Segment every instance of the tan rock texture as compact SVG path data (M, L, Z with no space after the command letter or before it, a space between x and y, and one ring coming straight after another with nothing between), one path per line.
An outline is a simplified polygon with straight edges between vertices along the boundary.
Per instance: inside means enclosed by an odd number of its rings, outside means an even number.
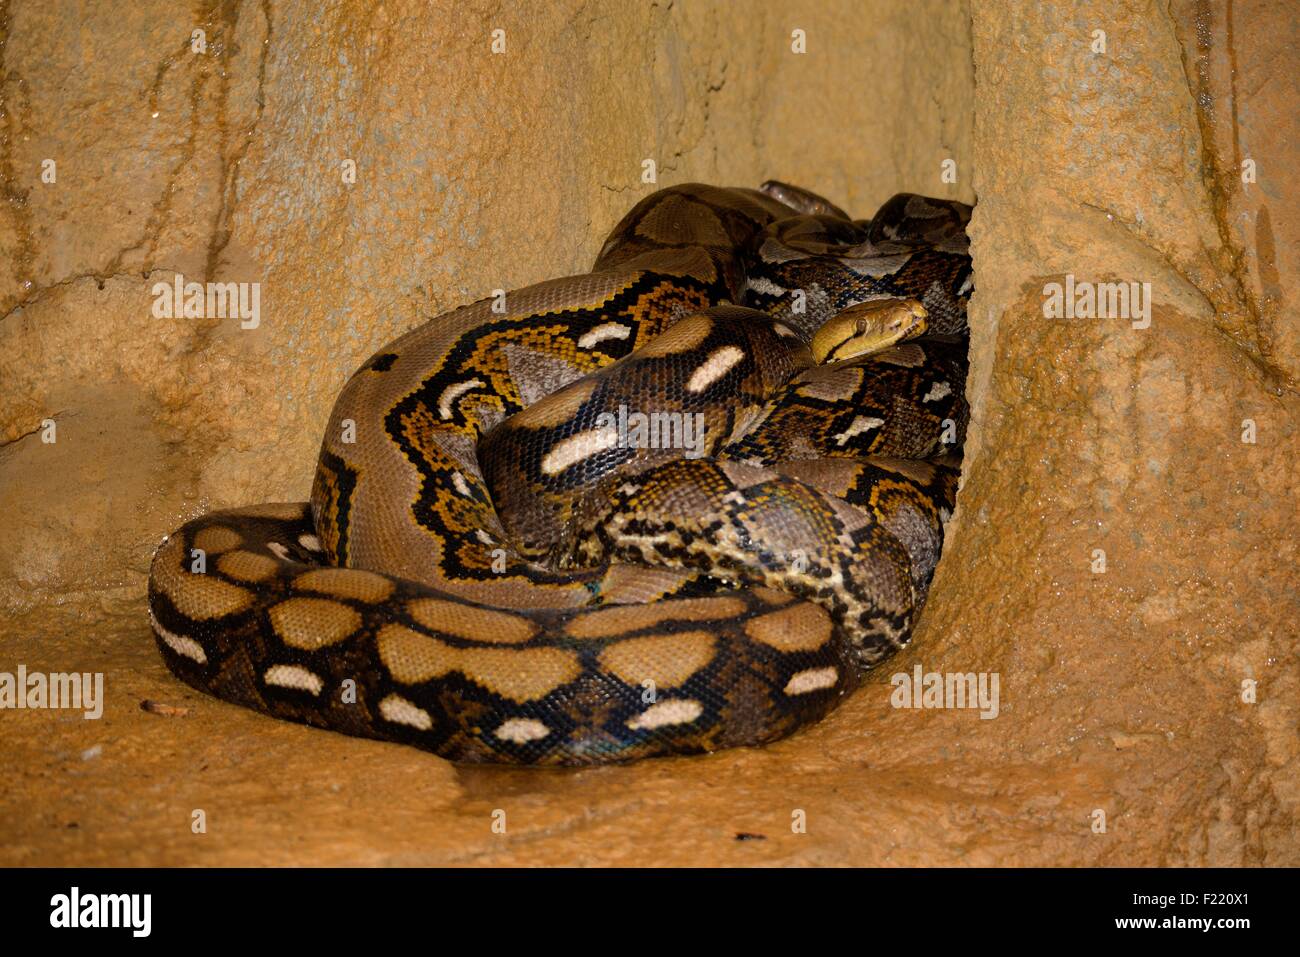
M1300 503L1295 147L1297 24L1293 5L1277 3L812 2L780 4L560 2L517 14L488 3L58 3L0 0L0 610L0 671L100 671L106 676L103 718L67 711L0 711L0 864L1300 864L1300 676L1295 525ZM148 558L160 536L203 509L306 496L320 434L337 388L360 360L393 335L459 302L587 267L610 226L643 194L643 160L655 160L659 186L689 180L752 185L772 176L808 185L862 216L899 189L979 201L974 218L973 424L958 515L915 643L821 725L767 749L567 773L461 769L421 752L292 726L200 696L169 677L152 644L142 601ZM892 708L890 675L923 670L998 674L999 714ZM260 324L153 316L153 285L186 279L261 283ZM1151 283L1152 320L1044 318L1044 286L1074 279ZM807 53L792 52L792 31L805 30Z

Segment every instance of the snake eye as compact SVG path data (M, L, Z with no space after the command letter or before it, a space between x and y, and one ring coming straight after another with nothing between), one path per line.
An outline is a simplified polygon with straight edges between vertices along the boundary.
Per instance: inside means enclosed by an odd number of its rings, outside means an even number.
M866 332L867 326L867 320L864 318L859 318L856 322L856 333L861 334Z

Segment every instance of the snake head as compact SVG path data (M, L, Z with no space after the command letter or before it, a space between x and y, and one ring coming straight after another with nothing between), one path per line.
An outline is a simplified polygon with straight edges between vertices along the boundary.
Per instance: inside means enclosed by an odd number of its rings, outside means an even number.
M819 364L868 355L923 334L928 326L928 310L916 299L879 299L858 304L842 310L820 327L814 335L811 346L815 361Z

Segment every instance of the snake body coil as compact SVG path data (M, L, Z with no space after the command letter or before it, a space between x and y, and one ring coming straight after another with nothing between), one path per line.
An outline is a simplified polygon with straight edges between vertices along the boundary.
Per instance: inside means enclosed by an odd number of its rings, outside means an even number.
M202 691L276 716L357 735L400 741L464 762L581 764L765 743L821 717L875 663L905 644L927 591L954 503L965 422L965 307L971 288L964 205L901 194L870 221L854 221L815 194L773 182L759 191L684 184L643 199L614 230L590 273L541 283L438 316L377 352L346 382L327 427L310 503L272 504L203 515L169 536L155 554L149 582L150 616L159 648L173 673Z

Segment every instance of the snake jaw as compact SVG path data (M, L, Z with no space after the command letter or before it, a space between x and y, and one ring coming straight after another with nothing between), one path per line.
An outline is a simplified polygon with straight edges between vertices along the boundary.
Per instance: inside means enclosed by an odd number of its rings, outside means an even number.
M821 326L814 335L811 347L816 363L821 364L869 355L922 335L928 327L929 312L917 299L890 299L868 300L841 311Z

